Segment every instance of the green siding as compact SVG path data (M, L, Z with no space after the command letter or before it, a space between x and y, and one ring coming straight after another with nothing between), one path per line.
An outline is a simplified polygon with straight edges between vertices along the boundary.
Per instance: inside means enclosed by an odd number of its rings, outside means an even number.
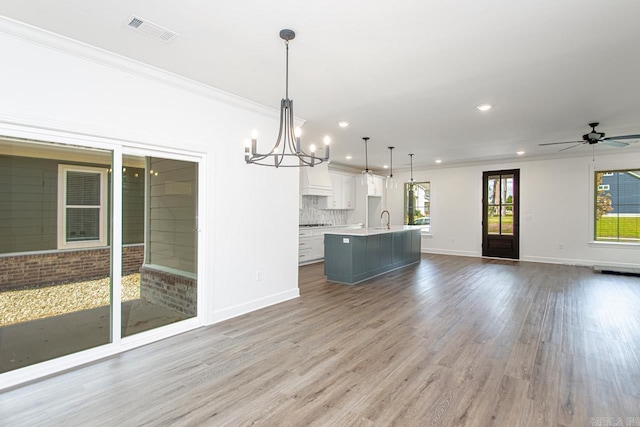
M64 162L59 160L0 155L0 253L7 253L52 250L57 249L57 212L58 164L68 164L104 167L109 166L72 162ZM127 244L142 243L144 239L144 202L145 174L144 169L128 168L123 180L123 242ZM126 178L130 173L132 178L136 172L140 177L134 180ZM109 210L109 223L112 214Z
M142 243L144 240L144 223L145 201L144 195L146 174L144 169L127 167L123 175L122 213L123 221L122 227L123 231L123 244L131 244Z
M148 169L155 171L148 181L148 206L149 214L148 241L146 259L147 263L168 267L191 273L197 273L197 234L196 230L197 202L197 164L192 162L154 158L148 158Z
M55 249L57 244L57 161L50 160L0 155L0 253L6 253L45 250Z

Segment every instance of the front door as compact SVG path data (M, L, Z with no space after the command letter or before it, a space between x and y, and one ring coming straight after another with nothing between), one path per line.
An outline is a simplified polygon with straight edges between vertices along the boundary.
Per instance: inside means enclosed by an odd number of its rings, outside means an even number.
M519 169L483 172L483 256L517 259L519 258Z

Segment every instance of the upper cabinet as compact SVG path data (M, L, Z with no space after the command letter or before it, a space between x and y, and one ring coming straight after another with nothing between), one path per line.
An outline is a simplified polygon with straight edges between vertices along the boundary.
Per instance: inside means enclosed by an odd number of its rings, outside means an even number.
M373 177L373 182L367 182L367 195L370 196L382 197L383 195L384 181L383 177L375 175Z
M329 171L329 175L332 187L332 193L325 199L321 199L320 204L321 209L355 209L355 180L353 175L333 171Z
M332 192L332 185L328 170L328 166L325 162L311 167L300 167L300 194L303 195L326 196L331 196Z

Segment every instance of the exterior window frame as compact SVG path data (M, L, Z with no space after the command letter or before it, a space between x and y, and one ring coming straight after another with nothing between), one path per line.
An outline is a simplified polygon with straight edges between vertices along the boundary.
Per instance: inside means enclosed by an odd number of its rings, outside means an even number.
M57 205L58 209L57 220L57 249L72 249L106 247L108 244L107 237L108 205L108 170L105 168L87 166L63 164L58 164L58 201ZM67 224L67 172L75 172L94 173L100 175L100 194L98 240L74 241L69 242L66 238Z
M589 205L590 203L589 228L590 232L589 245L596 247L632 247L636 248L640 246L640 241L628 240L614 240L598 239L597 235L596 220L596 213L597 195L600 190L596 184L597 180L597 174L602 172L603 176L613 176L615 172L633 171L639 169L637 164L629 164L629 162L616 162L603 164L596 167L592 164L589 168L590 192Z
M422 230L421 231L422 234L432 234L431 214L432 210L431 204L432 200L432 182L429 180L425 180L423 181L405 182L403 186L403 196L404 200L403 213L403 223L408 226L408 211L409 207L408 196L408 186L412 184L415 185L423 185L427 184L428 188L429 214L428 216L429 220L429 224L419 224L416 226L421 226Z

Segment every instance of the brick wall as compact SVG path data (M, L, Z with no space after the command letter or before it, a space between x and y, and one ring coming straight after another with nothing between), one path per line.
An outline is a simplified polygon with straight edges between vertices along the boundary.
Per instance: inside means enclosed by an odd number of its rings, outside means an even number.
M197 312L197 287L196 280L175 274L156 270L147 266L143 266L140 270L141 276L140 285L141 287L140 292L141 298L155 304L164 306L184 314L190 317L196 316Z
M66 283L110 276L110 248L83 250L61 251L0 257L0 291L26 287L36 287L40 285ZM138 272L141 268L144 256L144 245L123 246L123 275Z

